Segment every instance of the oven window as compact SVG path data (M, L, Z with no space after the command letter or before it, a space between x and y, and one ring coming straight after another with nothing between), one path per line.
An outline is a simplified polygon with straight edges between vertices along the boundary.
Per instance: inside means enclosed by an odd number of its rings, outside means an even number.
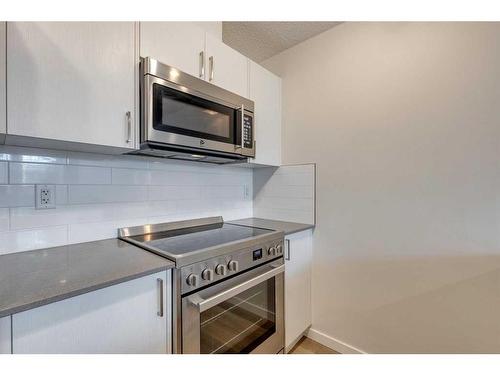
M244 353L249 353L276 332L275 277L260 284L201 313L200 341L200 350L201 354Z
M231 108L157 84L153 84L153 101L154 105L153 116L153 128L157 130L211 140L234 144L235 138L235 110Z

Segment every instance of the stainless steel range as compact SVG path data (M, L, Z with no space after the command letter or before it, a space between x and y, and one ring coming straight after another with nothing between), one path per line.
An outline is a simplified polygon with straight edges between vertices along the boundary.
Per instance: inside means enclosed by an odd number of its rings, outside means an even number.
M283 232L224 223L221 217L208 218L119 229L119 238L177 262L173 275L173 311L174 353L281 353L284 346L284 262L283 258L284 238Z

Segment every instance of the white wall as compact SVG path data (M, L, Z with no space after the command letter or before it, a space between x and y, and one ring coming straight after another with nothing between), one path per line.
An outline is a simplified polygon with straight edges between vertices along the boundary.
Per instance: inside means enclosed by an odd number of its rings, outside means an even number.
M127 156L116 156L0 146L0 254L115 237L119 227L220 215L226 220L252 217L252 170L240 168ZM38 210L34 209L35 187L37 183L56 184L56 209Z
M500 280L499 169L500 151L500 23L345 23L271 58L264 64L283 78L283 164L317 162L317 225L314 235L313 308L313 328L332 344L337 340L368 352L500 352L499 290Z

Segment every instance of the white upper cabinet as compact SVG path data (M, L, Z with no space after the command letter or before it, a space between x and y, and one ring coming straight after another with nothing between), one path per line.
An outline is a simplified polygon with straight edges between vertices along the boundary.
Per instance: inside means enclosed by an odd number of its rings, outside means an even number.
M311 288L312 262L312 230L306 230L285 237L285 340L285 351L290 350L297 341L310 326L312 321Z
M210 82L229 91L248 98L248 59L222 42L214 33L207 32L194 22L140 22L140 56L145 57L151 57L165 64L172 66L192 75Z
M220 87L244 97L248 97L248 59L244 56L231 48L210 34L206 34L206 79L210 82Z
M205 42L205 31L193 23L189 22L140 22L140 53L141 57L151 57L163 63L179 69L184 72L200 78L204 78L203 73Z
M8 22L7 27L7 103L7 117L8 133L6 142L16 143L16 136L30 137L119 148L121 150L135 148L135 111L138 56L136 45L136 23L130 22ZM32 144L42 145L42 140Z
M131 353L144 354L171 353L171 295L170 270L136 279L16 314L12 315L12 350L14 354L72 354Z
M0 144L3 144L5 138L6 128L6 82L5 78L6 70L6 22L0 22L0 74L2 78L0 80Z
M250 61L249 66L249 98L255 102L255 113L256 157L252 162L256 164L275 166L281 166L281 78L273 74L255 62Z

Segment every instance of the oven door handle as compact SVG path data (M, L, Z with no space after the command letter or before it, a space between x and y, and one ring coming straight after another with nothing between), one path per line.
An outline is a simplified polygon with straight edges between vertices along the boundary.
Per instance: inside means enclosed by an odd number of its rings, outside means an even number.
M277 266L275 265L271 265L272 269L251 279L245 281L238 285L228 289L220 293L205 299L197 298L196 302L194 301L198 306L200 313L209 309L228 299L237 295L243 292L248 289L276 276L277 275L285 271L285 264Z

